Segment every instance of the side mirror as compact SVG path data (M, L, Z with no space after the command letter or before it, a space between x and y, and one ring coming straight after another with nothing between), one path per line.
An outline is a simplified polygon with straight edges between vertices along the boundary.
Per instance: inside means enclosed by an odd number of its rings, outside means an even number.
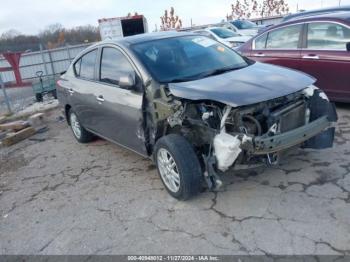
M125 75L120 76L119 79L119 85L120 87L129 89L135 86L135 74L134 72L132 73L125 73Z
M346 45L347 52L348 50L350 53L350 43L349 41Z

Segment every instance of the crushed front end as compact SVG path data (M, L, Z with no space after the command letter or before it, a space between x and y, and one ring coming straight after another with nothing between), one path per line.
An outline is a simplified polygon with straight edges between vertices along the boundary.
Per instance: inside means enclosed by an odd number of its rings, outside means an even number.
M215 189L221 185L220 173L232 168L244 168L264 164L275 164L279 162L280 153L290 148L296 147L320 149L332 147L335 131L334 124L337 120L335 106L329 102L325 94L313 85L306 89L286 96L255 104L238 107L234 107L211 101L193 101L183 100L177 104L176 109L167 119L168 128L167 133L180 132L193 144L202 163L205 178L210 189Z

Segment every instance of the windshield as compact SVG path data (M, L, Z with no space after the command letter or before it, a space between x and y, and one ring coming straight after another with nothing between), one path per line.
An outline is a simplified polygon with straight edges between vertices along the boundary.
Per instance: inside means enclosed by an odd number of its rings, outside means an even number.
M236 20L231 22L234 26L240 30L245 29L253 29L257 28L257 25L252 22L251 22L247 20Z
M238 69L249 65L241 56L231 49L205 36L185 36L183 37L176 37L151 41L132 45L131 48L151 74L153 78L162 83L189 81L206 77L210 75L222 73L226 71Z
M209 30L212 32L220 38L226 39L227 38L239 36L239 35L235 33L231 30L224 28L213 28Z

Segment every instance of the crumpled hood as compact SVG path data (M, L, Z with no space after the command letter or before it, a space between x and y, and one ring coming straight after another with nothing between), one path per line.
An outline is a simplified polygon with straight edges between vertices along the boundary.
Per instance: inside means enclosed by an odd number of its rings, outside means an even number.
M174 96L191 100L211 100L230 105L234 107L252 104L269 100L287 95L301 90L313 84L316 80L308 75L297 71L277 66L257 62L252 65L241 69L214 76L192 81L176 83L169 83L168 87L170 91Z

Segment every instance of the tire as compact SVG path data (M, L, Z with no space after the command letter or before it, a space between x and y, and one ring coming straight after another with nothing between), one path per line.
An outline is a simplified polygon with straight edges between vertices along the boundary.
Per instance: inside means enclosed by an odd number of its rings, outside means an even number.
M94 135L88 131L81 125L79 120L77 116L73 110L70 110L68 113L69 119L69 123L74 136L77 140L78 142L82 143L86 143L90 142L94 139Z
M43 102L43 95L40 93L36 93L35 96L37 102Z
M181 200L186 200L198 193L201 185L202 175L201 167L197 156L191 144L182 136L175 134L170 134L159 139L156 144L154 152L154 159L157 167L158 173L168 193L175 198Z

